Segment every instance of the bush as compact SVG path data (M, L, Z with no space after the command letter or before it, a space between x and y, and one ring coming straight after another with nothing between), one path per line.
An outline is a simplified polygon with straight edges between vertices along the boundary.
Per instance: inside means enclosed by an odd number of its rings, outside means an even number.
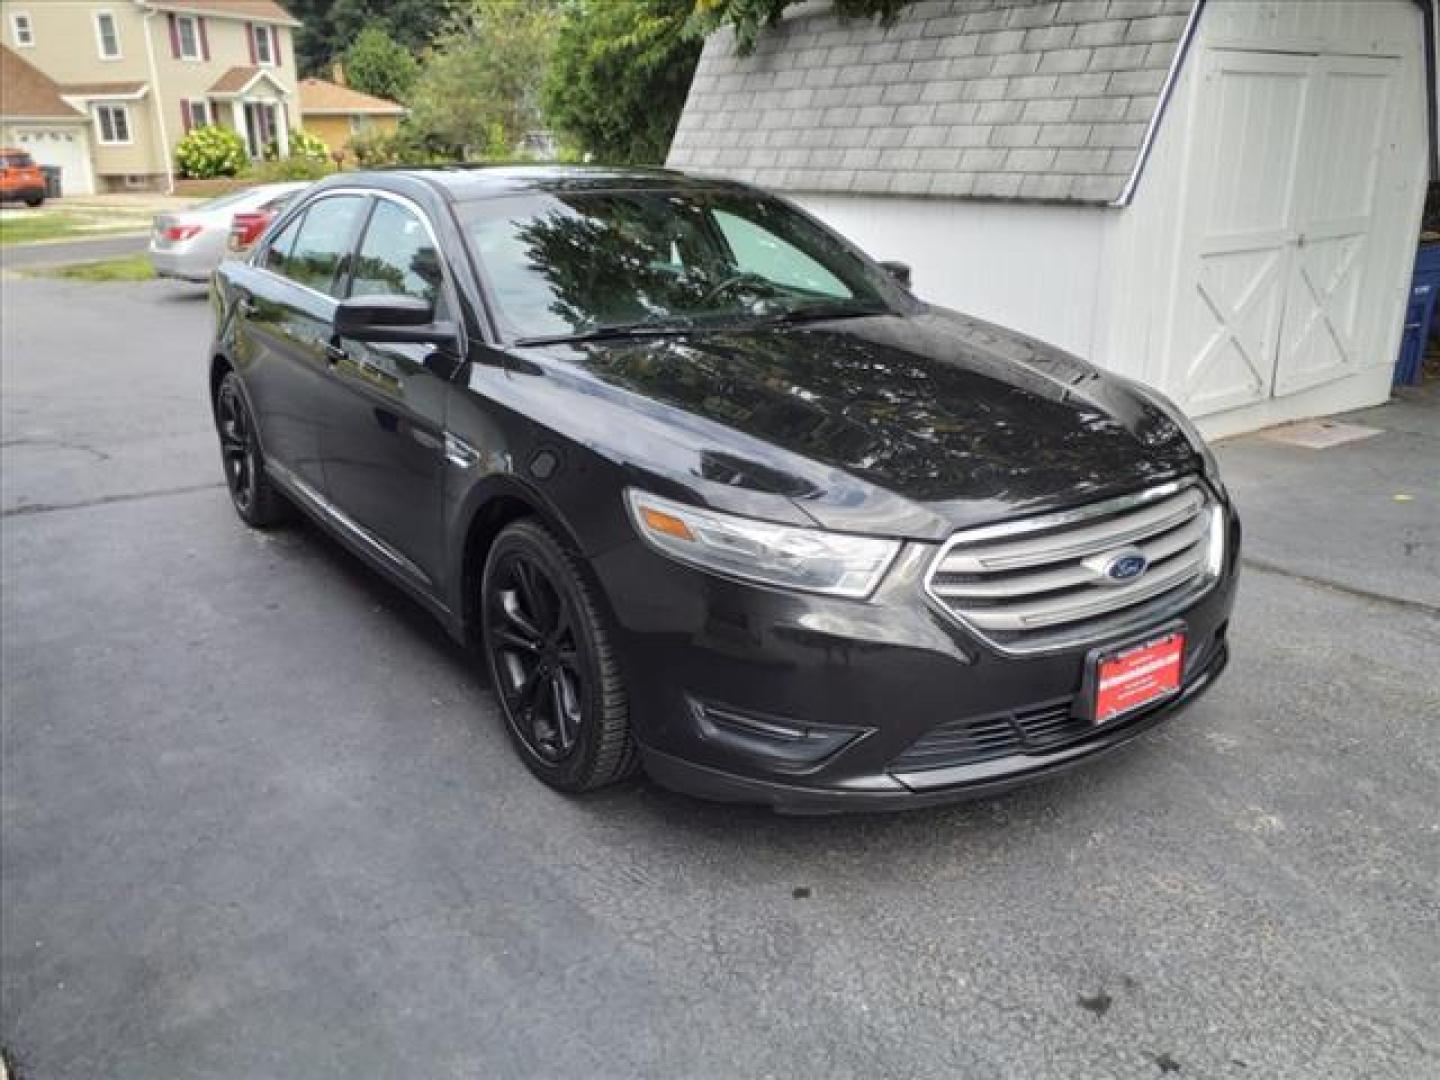
M204 179L239 175L249 164L246 147L239 134L230 128L216 125L206 125L194 129L181 140L176 149L176 162L183 177Z
M328 162L330 154L329 148L320 138L301 129L297 129L290 134L289 143L290 154L292 158L298 157L316 159Z
M247 174L256 181L264 183L309 180L318 180L330 174L333 170L331 164L324 158L293 155L289 158L269 160L255 163Z
M379 130L353 136L348 144L348 148L362 167L371 168L399 164L403 153L399 133L387 133Z
M296 129L289 134L289 152L291 159L298 157L324 161L329 159L329 149L325 143L317 137L305 132L301 129ZM280 160L278 137L267 143L264 149L263 156L266 161Z

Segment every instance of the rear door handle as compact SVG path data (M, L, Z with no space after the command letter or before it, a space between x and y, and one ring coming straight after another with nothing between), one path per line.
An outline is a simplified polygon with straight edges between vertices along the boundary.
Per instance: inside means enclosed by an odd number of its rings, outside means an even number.
M332 367L350 358L345 349L331 341L325 345L325 354L327 362Z

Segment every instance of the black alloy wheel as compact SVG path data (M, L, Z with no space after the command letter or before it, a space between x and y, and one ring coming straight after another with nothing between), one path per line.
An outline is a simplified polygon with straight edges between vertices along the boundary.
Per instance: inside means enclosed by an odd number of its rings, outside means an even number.
M589 790L615 781L634 771L638 760L629 731L626 697L599 608L578 562L538 523L523 519L502 531L490 553L484 573L481 604L485 650L492 684L511 736L526 763L544 781L557 789L571 792Z
M237 376L232 371L223 378L216 400L215 414L226 481L234 506L243 520L253 526L263 528L284 519L286 509L283 498L266 475L254 421Z

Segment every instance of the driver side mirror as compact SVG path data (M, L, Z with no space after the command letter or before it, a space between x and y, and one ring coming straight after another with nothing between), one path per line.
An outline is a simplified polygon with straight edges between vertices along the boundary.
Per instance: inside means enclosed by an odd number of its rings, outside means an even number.
M339 301L334 318L334 330L337 336L365 342L455 344L458 329L452 321L434 321L434 306L424 299L403 295L363 295Z
M907 290L911 288L912 274L910 265L900 261L890 260L883 260L878 263L900 285Z

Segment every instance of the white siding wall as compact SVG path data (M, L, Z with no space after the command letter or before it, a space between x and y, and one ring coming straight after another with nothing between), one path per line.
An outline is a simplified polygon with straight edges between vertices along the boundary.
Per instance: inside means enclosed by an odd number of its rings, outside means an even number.
M1017 329L1091 360L1102 275L1103 234L1114 211L1029 204L867 196L796 195L793 199L877 259L896 259L911 264L915 293L925 300Z

